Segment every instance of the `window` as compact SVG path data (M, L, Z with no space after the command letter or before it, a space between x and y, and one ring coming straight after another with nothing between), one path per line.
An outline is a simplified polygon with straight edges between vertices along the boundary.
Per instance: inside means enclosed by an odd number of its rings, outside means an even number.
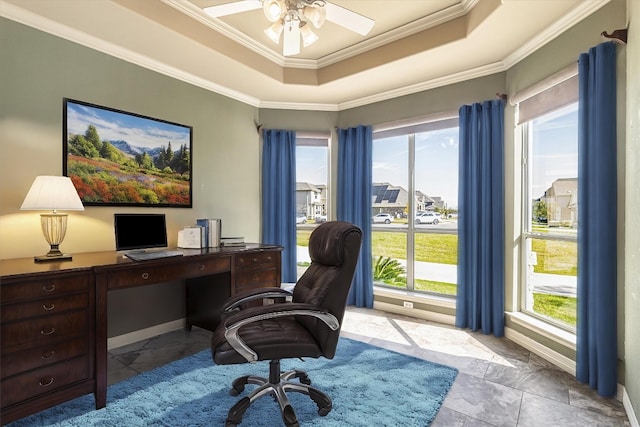
M457 203L458 181L458 134L457 119L448 118L417 125L389 130L374 131L373 151L372 216L372 244L374 285L442 295L455 295L457 283Z
M567 330L575 332L576 318L576 298L578 263L578 239L577 230L579 217L578 204L578 126L577 79L573 78L561 84L565 86L564 95L556 85L548 90L556 95L538 98L535 111L524 104L526 121L520 123L523 146L523 190L522 195L523 217L521 268L522 273L521 304L522 311Z
M329 184L329 159L328 136L297 134L296 145L296 213L298 278L303 274L310 262L308 251L308 241L311 233L318 224L327 221L328 216Z

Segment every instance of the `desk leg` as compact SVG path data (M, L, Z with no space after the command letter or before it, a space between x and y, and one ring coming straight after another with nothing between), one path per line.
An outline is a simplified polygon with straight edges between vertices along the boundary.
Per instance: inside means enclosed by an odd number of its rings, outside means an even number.
M106 275L98 274L96 278L96 359L96 387L95 391L96 409L102 408L106 406L107 378L108 363L107 362L107 330L108 326L107 311L107 307L108 289Z

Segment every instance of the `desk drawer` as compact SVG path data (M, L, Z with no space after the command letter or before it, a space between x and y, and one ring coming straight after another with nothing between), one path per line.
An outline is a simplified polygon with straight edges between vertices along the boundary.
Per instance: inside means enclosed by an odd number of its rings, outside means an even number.
M239 255L235 256L235 269L253 269L274 268L277 258L274 252L268 251L270 252L257 252Z
M1 310L0 317L3 323L10 321L26 319L32 317L55 314L76 309L86 308L89 304L89 294L85 292L84 293L74 294L63 296L56 298L49 298L26 302L21 303L4 305Z
M52 297L68 293L89 290L90 276L86 274L45 276L39 279L31 280L9 284L3 284L0 288L0 301L4 304L30 299Z
M3 323L1 328L2 340L1 348L3 352L7 351L11 349L17 350L28 347L49 345L55 342L66 339L80 336L84 336L88 334L88 319L87 312L85 310L35 318L28 320L10 323Z
M154 284L193 277L220 273L230 271L231 262L229 257L217 257L207 259L195 260L187 262L180 258L179 262L175 262L169 263L165 260L163 264L147 262L139 266L129 266L129 268L109 273L109 289L118 289L149 284Z
M39 368L83 355L87 354L89 343L85 336L74 340L55 343L48 345L7 354L3 352L1 362L1 370L2 378L6 378L32 369Z
M186 265L188 276L199 276L216 274L231 271L231 257L218 257L191 262Z
M109 272L109 289L118 289L149 284L153 284L182 279L186 273L186 264L178 263L172 263L168 264L166 259L164 263L150 262L144 262L144 265L136 266L132 265L125 269L112 272Z
M50 392L70 384L89 378L89 360L85 357L81 357L61 363L52 365L17 376L2 381L0 392L1 397L0 401L3 408L15 403Z
M272 269L267 269L254 271L238 272L235 277L235 292L237 293L249 289L253 289L267 287L278 287L281 285L278 281L278 271L273 267Z

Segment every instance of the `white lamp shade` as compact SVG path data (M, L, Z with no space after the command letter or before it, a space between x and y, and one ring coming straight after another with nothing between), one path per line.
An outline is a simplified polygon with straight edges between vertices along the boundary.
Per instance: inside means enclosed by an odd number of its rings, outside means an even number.
M271 40L276 44L279 44L280 37L283 30L283 26L281 22L275 22L272 26L265 30L265 33L269 38Z
M303 13L307 20L312 23L315 28L318 29L323 25L326 19L326 8L322 7L304 6Z
M315 42L319 39L317 35L309 28L309 25L305 25L300 29L300 33L303 41L303 47L307 47Z
M21 206L20 210L84 210L84 207L70 178L61 176L38 176L35 179Z
M285 9L285 6L283 2L279 0L265 0L263 4L263 11L266 18L271 22L275 22L281 19L281 15Z

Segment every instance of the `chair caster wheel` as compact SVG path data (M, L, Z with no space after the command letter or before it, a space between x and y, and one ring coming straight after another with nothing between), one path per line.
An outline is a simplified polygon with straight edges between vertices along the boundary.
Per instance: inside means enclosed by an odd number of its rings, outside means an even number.
M229 392L230 395L233 396L238 396L240 393L240 391L239 391L234 388L232 388Z
M235 427L238 425L235 423L227 421L225 424L225 427Z
M323 417L329 414L332 408L333 407L324 407L318 409L318 414Z

